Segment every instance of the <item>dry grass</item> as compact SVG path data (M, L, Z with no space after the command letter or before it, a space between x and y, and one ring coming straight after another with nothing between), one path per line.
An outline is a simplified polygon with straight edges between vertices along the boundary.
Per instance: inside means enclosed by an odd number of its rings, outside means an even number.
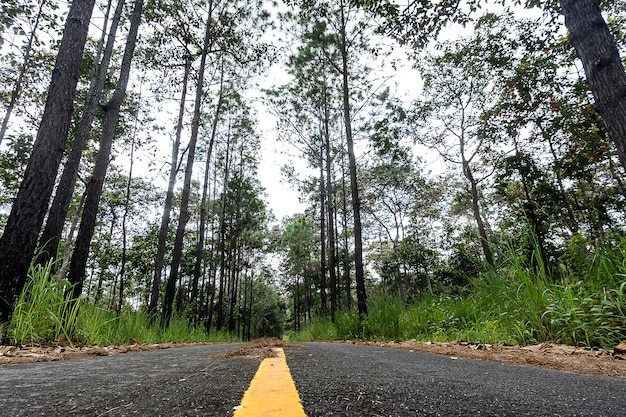
M620 350L599 350L548 343L544 343L524 347L461 342L440 343L436 342L362 342L348 341L342 343L353 343L426 352L449 356L454 359L466 358L542 367L581 374L606 376L626 378L626 354L622 354Z
M273 348L281 347L279 348L288 347L301 347L302 345L275 338L261 338L246 344L234 350L217 355L213 358L220 359L239 357L245 357L265 359L266 358L275 357Z

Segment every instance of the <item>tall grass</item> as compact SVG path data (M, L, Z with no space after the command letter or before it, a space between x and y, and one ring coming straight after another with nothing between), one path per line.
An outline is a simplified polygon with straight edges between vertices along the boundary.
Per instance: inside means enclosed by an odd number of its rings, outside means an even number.
M411 339L441 341L462 340L471 342L517 344L526 345L541 342L553 342L579 346L611 348L626 339L626 239L619 240L617 244L606 247L587 247L587 242L575 238L570 245L566 259L560 271L550 272L536 249L529 259L507 247L506 256L497 269L491 269L472 281L464 294L423 294L416 303L405 307L398 298L382 294L375 297L368 303L368 316L360 321L354 312L337 313L334 325L327 320L316 324L316 333L335 334L337 339L400 340ZM306 329L302 334L301 340L311 336ZM325 325L333 329L322 329Z
M16 345L38 345L56 343L87 345L117 345L135 343L196 342L215 341L233 341L237 339L226 332L212 332L210 339L203 328L190 327L187 320L174 316L166 330L152 322L146 312L127 309L117 312L88 304L84 300L67 298L65 294L70 287L67 281L57 282L52 274L52 264L42 266L33 264L30 268L27 283L21 294L10 323L3 338Z
M28 279L19 299L13 314L11 322L7 330L6 339L15 344L38 344L56 341L72 344L74 340L73 335L76 328L81 300L72 299L65 296L65 290L70 287L67 281L57 282L51 273L52 263L50 262L44 266L36 264L31 265L28 275Z

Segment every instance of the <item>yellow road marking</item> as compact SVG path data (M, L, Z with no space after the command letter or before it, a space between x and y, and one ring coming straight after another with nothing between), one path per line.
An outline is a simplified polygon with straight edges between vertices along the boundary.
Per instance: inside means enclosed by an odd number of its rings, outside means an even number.
M234 412L233 417L245 417L249 416L258 417L306 417L294 382L291 376L282 348L273 348L276 357L264 359L258 369L242 399L241 406Z

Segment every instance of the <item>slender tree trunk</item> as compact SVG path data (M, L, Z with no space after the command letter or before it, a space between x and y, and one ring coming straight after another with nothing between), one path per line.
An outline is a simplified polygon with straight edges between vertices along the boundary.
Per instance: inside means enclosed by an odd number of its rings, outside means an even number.
M544 133L544 137L546 137L548 142L551 154L553 158L553 171L556 177L562 202L568 214L568 221L566 222L569 226L570 232L573 236L579 232L579 225L574 214L573 210L565 189L562 178L561 162L559 159L550 136Z
M294 328L296 332L300 330L300 304L299 300L300 296L300 287L299 278L300 277L296 276L296 292L294 300Z
M232 278L230 288L230 301L228 319L228 323L229 331L231 334L235 332L236 324L235 317L234 315L237 302L238 294L238 290L241 268L241 258L242 258L240 245L236 242L240 240L236 238L235 247L235 253L233 257L232 274L231 273Z
M56 273L56 280L59 284L64 278L69 264L71 252L72 244L76 230L78 226L79 221L82 216L83 208L86 196L86 192L83 192L77 205L75 214L72 218L70 229L63 249L63 254L62 265Z
M73 287L72 293L74 298L78 298L82 292L91 241L94 231L102 191L107 169L110 162L110 155L122 103L125 96L140 23L143 10L143 0L135 0L131 21L117 86L111 98L103 107L105 114L102 135L93 173L86 190L86 198L81 223L69 269L69 280Z
M481 246L486 262L493 267L494 264L492 252L490 247L485 225L480 208L479 202L478 183L474 177L473 172L471 168L470 163L476 153L473 154L468 160L466 156L465 147L466 143L465 134L465 108L463 107L461 111L461 131L459 137L459 151L461 158L461 164L464 175L468 181L470 186L470 192L472 199L472 209L475 220L477 224Z
M330 303L331 315L333 322L337 308L337 282L335 248L336 244L335 239L333 190L331 178L332 174L331 166L332 162L330 148L331 147L329 125L330 121L328 105L326 99L327 98L326 91L324 91L324 133L323 135L325 143L323 147L325 150L326 185L325 190L328 218L328 266L330 282L329 281L330 291Z
M131 144L130 161L128 180L126 186L126 192L124 206L124 211L122 219L122 250L119 277L120 275L119 298L118 307L119 305L118 313L121 312L123 304L124 298L125 283L124 285L127 259L127 226L128 214L130 210L131 200L131 188L133 177L134 156L136 135L140 100L139 100L135 122L134 130Z
M220 255L220 286L218 294L217 313L217 317L216 328L219 330L224 326L224 309L226 256L226 244L225 240L226 226L225 212L226 208L226 192L229 176L230 154L230 135L227 136L226 151L224 166L224 176L223 182L224 186L221 200L219 222L219 241L218 243Z
M0 323L9 323L14 309L27 278L28 269L34 254L38 237L54 186L68 133L79 72L90 20L95 0L74 0L70 7L48 93L42 119L26 170L16 198L14 202L0 241Z
M172 307L176 290L176 282L182 257L182 249L185 229L188 218L188 209L195 152L199 130L202 102L204 87L204 77L207 58L209 51L209 44L211 35L212 23L212 2L209 2L209 8L203 43L203 47L196 89L196 94L194 108L194 114L191 129L191 135L188 147L187 163L185 169L185 175L180 206L180 215L174 245L170 270L170 275L167 282L164 302L163 307L163 326L167 327L171 318L172 312Z
M83 151L87 143L97 108L106 80L115 41L117 29L122 16L124 0L119 0L111 24L105 49L101 52L105 36L105 30L100 41L97 55L93 70L93 75L87 97L77 129L70 153L65 163L40 241L41 253L40 264L57 257L57 249L60 242L65 220L71 204ZM103 59L98 65L101 54Z
M346 3L342 0L340 5L341 15L341 37L342 79L344 118L349 161L354 222L355 267L355 276L356 282L358 311L360 316L367 315L367 301L364 275L362 233L359 192L358 187L356 161L352 133L351 121L350 98L348 79L348 59L345 10Z
M350 262L348 240L348 231L347 208L347 186L345 176L345 171L342 166L342 195L343 225L344 255L343 257L345 293L346 299L346 307L350 310L352 303L351 285L350 272ZM342 155L342 161L343 159L343 153Z
M219 225L216 229L214 222L213 221L212 234L212 247L210 261L210 276L211 276L209 288L210 292L210 296L208 296L207 309L208 307L206 327L207 334L210 334L212 323L214 308L214 303L217 279L217 265L215 252L216 230L217 228L218 242L219 240L220 232ZM217 178L218 176L217 167L214 163L213 188L212 192L213 196L212 200L216 201Z
M616 146L622 166L626 169L626 75L616 43L601 13L599 0L559 0L565 19L565 24L570 33L570 40L583 64L587 80L594 98L598 112L603 118L610 136Z
M479 196L477 187L477 183L473 175L469 162L465 160L463 155L463 171L465 176L470 184L470 190L472 198L472 209L475 220L477 224L481 245L485 259L489 265L494 266L493 256L489 244L485 225L482 216L479 204Z
M47 0L42 0L39 7L32 30L30 34L28 43L24 54L24 58L19 71L18 76L15 82L13 90L11 92L9 104L7 107L3 121L0 130L0 145L5 136L10 118L13 110L21 93L21 86L24 79L29 62L32 49L39 23L46 1Z
M339 223L339 209L333 198L333 216L334 222L335 254L334 258L336 279L337 297L337 302L338 308L343 304L342 297L343 296L342 291L343 288L341 278L342 278L340 260L340 245L339 238L340 240ZM333 169L333 184L337 183L336 173ZM333 187L333 197L335 192L334 185Z
M217 128L223 100L223 67L220 82L220 90L215 112L211 129L211 136L207 152L207 158L205 167L202 196L200 206L200 222L196 250L196 254L194 268L194 277L192 285L191 299L194 304L194 316L199 311L197 302L198 282L201 272L203 261L204 248L206 229L207 206L210 165L214 143L217 132Z
M321 310L322 315L325 315L327 311L326 276L327 267L326 262L326 227L325 223L326 219L325 209L324 174L323 151L323 145L321 142L319 153L319 165L320 169L319 188L320 218L320 288Z
M191 56L187 53L185 64L178 118L175 135L175 139L172 147L171 162L168 184L159 231L154 273L151 288L150 302L148 307L148 311L151 318L155 318L159 295L161 279L167 242L174 190L176 183L176 179L179 169L179 163L178 158L184 121L185 102L187 93L187 88L191 65Z
M249 297L247 321L247 329L246 340L251 340L251 328L252 318L253 296L253 288L254 276L254 272L253 270L250 277L249 292Z

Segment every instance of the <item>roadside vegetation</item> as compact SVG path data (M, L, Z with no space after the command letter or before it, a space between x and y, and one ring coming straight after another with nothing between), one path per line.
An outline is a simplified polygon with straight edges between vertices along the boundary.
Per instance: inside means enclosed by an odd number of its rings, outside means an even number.
M98 306L86 302L81 298L71 298L71 287L67 281L57 281L51 273L51 261L45 267L34 263L29 270L29 280L21 295L10 324L3 333L7 343L14 345L44 345L55 344L112 346L110 345L149 344L175 342L179 343L236 341L241 339L225 331L213 332L209 335L204 328L191 326L186 318L174 317L165 329L158 320L151 320L148 312L125 308L118 312L104 306Z
M560 268L550 268L535 249L530 259L511 247L499 261L497 267L487 269L478 276L469 278L463 287L436 293L421 292L413 303L405 303L397 296L380 290L373 295L368 305L368 316L360 320L354 311L342 311L336 314L334 322L329 318L315 320L299 332L287 335L292 340L351 340L360 339L378 341L404 340L431 341L463 341L496 344L528 345L543 342L551 342L585 347L611 349L626 339L626 266L625 261L626 239L622 238L615 246L596 247L591 253L580 238L571 242Z

